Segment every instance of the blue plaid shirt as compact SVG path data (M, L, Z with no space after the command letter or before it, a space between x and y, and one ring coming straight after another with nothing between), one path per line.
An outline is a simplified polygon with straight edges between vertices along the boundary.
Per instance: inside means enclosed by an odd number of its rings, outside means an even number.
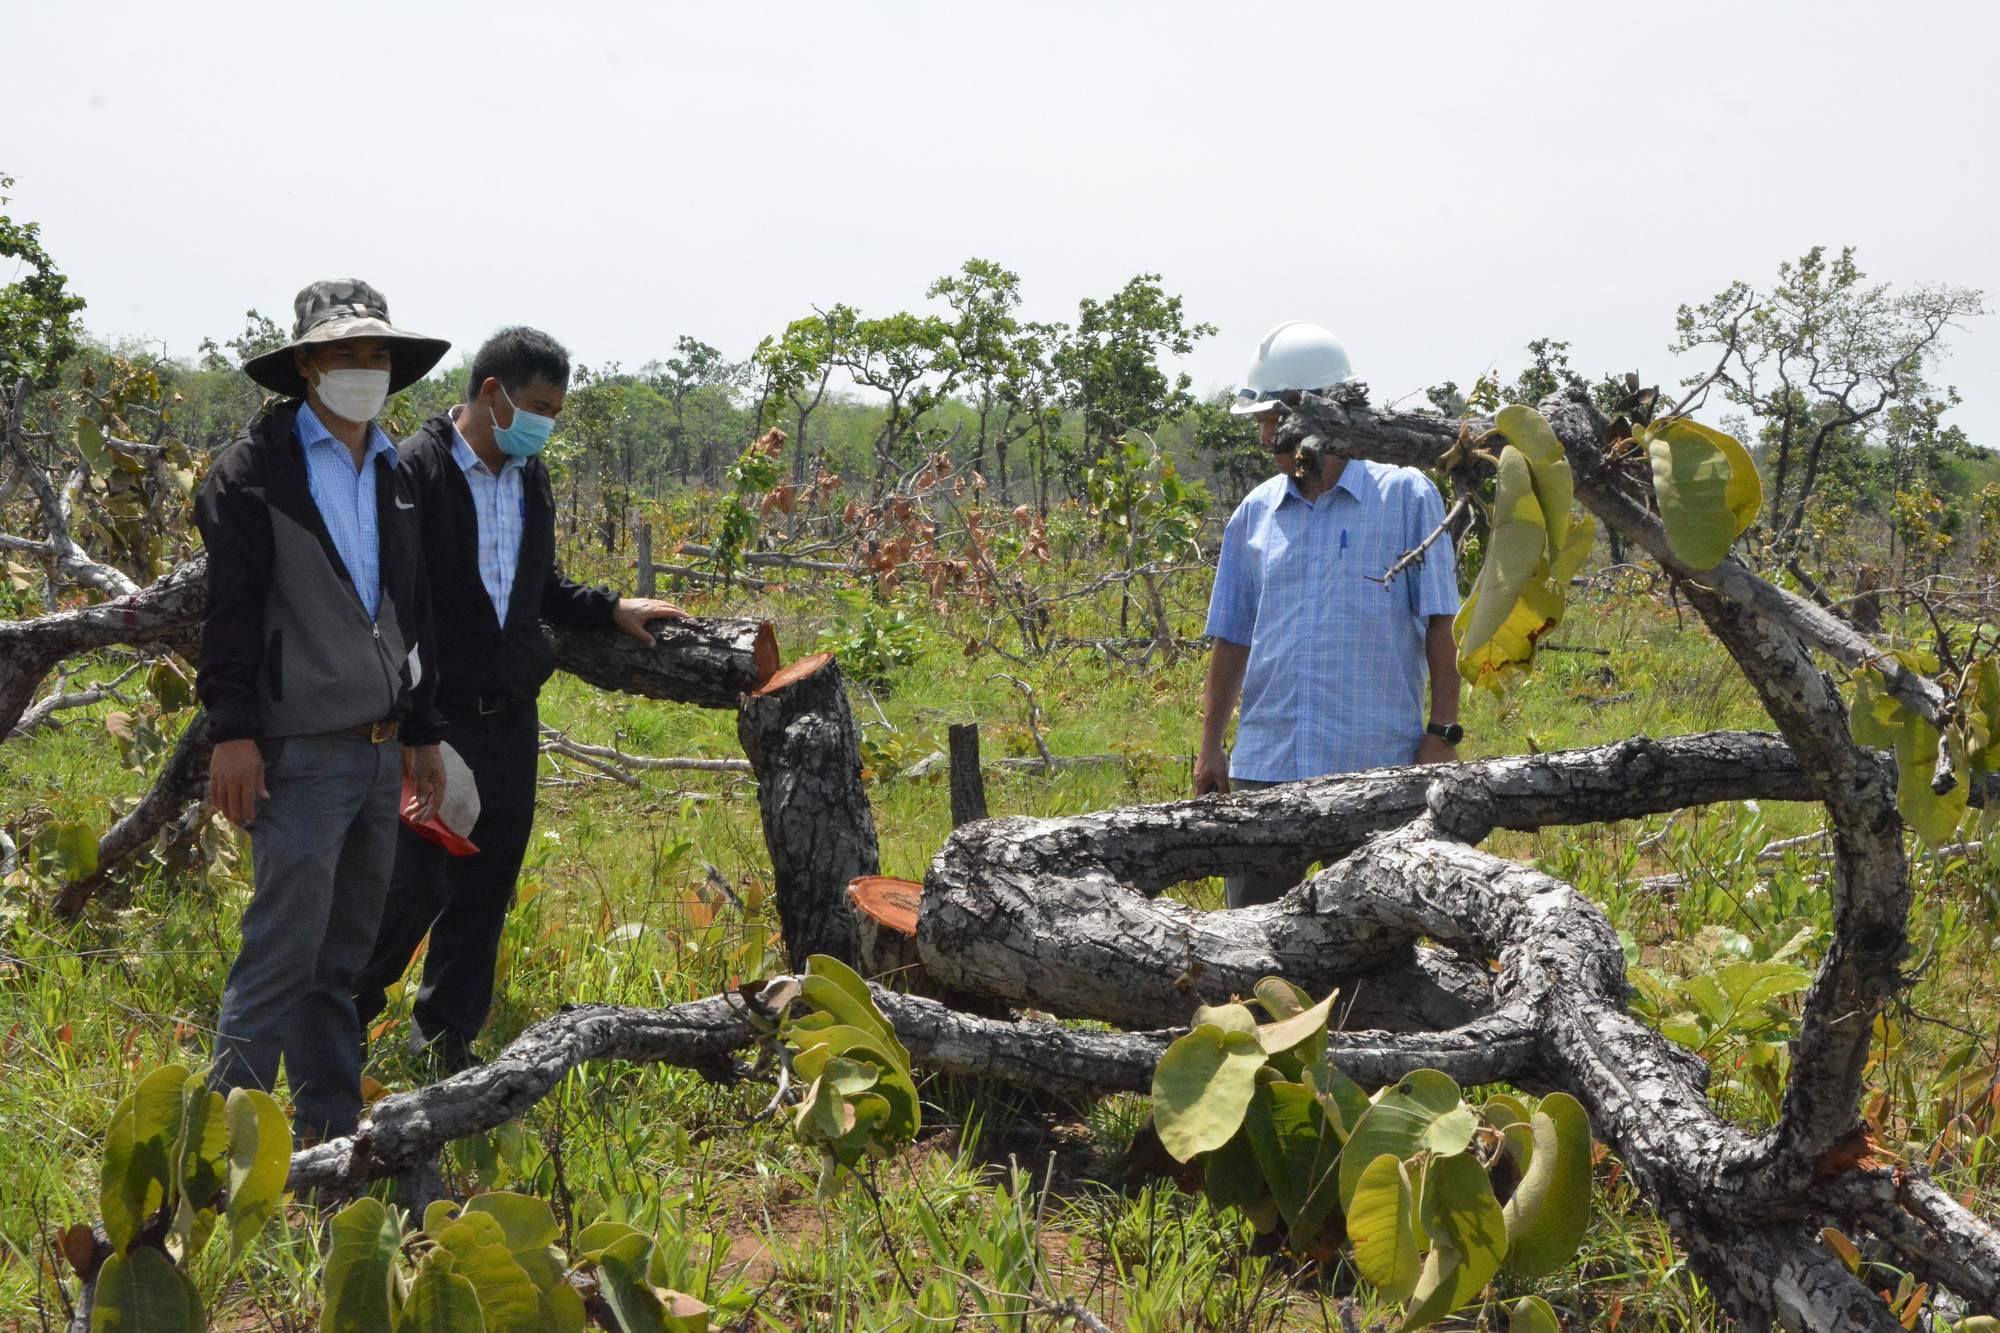
M397 457L387 436L371 423L368 428L368 448L361 467L357 471L349 447L329 433L309 405L301 405L293 431L301 443L307 467L310 492L370 620L376 619L381 597L379 544L374 461L385 452L393 465Z
M1386 586L1377 580L1403 553L1416 547L1443 519L1442 499L1428 477L1416 470L1352 459L1335 487L1307 503L1289 476L1273 476L1246 496L1226 527L1205 633L1250 648L1230 775L1247 780L1284 781L1412 762L1424 733L1428 668L1424 642L1430 616L1455 614L1459 607L1454 552L1447 537L1430 547L1423 565L1406 571Z
M481 580L492 601L498 622L505 625L525 523L524 459L509 457L496 476L455 427L460 407L454 407L451 414L453 424L452 458L464 473L474 501L478 534L477 557Z

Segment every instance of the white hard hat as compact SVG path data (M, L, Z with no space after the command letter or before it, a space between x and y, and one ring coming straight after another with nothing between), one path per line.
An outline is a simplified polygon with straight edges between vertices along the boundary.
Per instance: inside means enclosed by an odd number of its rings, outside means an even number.
M1277 396L1287 390L1319 390L1350 379L1353 373L1346 349L1331 333L1319 326L1303 321L1288 321L1273 328L1262 340L1231 410L1235 414L1259 413L1274 410Z

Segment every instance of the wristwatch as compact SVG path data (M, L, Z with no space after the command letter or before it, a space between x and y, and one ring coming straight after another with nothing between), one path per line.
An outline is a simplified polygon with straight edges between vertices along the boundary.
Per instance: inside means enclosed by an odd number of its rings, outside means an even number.
M1455 747L1463 740L1465 733L1462 725L1456 722L1448 724L1431 723L1426 728L1427 734L1439 738L1447 744Z

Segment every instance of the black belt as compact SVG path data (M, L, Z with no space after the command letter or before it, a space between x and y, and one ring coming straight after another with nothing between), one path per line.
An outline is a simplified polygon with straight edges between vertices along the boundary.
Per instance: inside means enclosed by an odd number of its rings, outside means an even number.
M480 716L489 716L510 712L522 707L528 700L505 696L473 696L471 697L440 702L441 707L475 713Z

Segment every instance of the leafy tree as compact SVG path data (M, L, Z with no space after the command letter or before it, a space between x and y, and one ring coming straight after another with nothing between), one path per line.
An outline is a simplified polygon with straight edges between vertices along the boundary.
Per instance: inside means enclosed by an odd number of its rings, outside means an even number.
M837 304L831 313L819 313L790 323L780 337L765 337L753 354L751 362L765 374L763 401L768 404L780 396L791 405L794 415L792 475L795 485L806 482L809 419L827 398L830 380L841 364L836 354L842 340L850 333L858 317L851 308ZM759 425L763 424L763 410L759 410Z
M1128 430L1153 430L1163 421L1180 416L1194 405L1189 376L1183 373L1170 380L1158 364L1163 354L1187 355L1199 339L1216 333L1214 325L1186 323L1180 297L1166 295L1158 273L1141 273L1102 303L1088 297L1080 301L1076 327L1055 354L1055 364L1069 383L1074 406L1079 410L1087 453L1093 458L1114 448L1120 436Z
M956 378L968 388L977 423L972 455L974 469L983 474L990 430L999 465L1001 495L1006 495L1006 453L1008 445L1033 429L1032 412L1023 412L1008 387L1024 373L1016 340L1022 329L1013 314L1020 303L1018 275L993 262L974 258L962 264L959 276L940 278L925 293L930 299L944 299L953 311L944 352L954 369Z
M1231 413L1233 395L1225 391L1208 400L1196 403L1189 415L1192 449L1208 468L1213 477L1226 482L1232 505L1241 501L1246 494L1273 471L1271 456L1262 444L1256 417Z
M1024 324L1014 345L1014 364L1002 387L1010 407L1019 412L1026 433L1035 436L1032 465L1037 480L1036 503L1039 511L1046 515L1052 437L1060 431L1066 383L1055 361L1069 330L1062 322ZM1001 499L1009 499L1005 432L996 442Z
M907 459L907 444L921 439L920 422L944 400L956 383L958 368L945 351L950 327L939 317L900 312L886 317L853 321L851 329L835 328L849 335L836 341L833 356L835 364L849 373L857 384L886 395L886 407L872 444L875 469L873 483L877 493Z
M714 429L714 412L707 413L709 421L703 422L702 405L714 406L717 399L726 400L747 382L748 366L729 361L718 349L687 335L677 338L674 357L649 363L640 370L643 380L665 400L674 417L667 436L671 452L669 467L678 462L681 479L687 482L691 463L698 471L703 485L712 486L720 480L722 433ZM696 413L696 438L690 438L688 423L690 409Z
M25 270L19 278L0 289L0 382L9 388L22 377L30 378L41 388L54 388L62 366L77 350L79 331L71 319L86 306L84 299L67 291L67 280L41 245L38 222L18 223L0 214L0 258L13 260ZM14 178L0 174L0 192L12 187ZM0 204L5 204L9 197L0 193Z
M1739 280L1702 306L1680 308L1674 350L1716 357L1713 370L1685 381L1695 399L1716 385L1728 401L1750 412L1769 451L1772 484L1765 516L1770 544L1782 554L1796 547L1803 518L1832 451L1884 425L1886 414L1898 407L1916 411L1935 394L1924 374L1939 359L1944 332L1966 317L1983 313L1982 293L1972 289L1925 283L1898 294L1886 284L1867 285L1850 246L1830 260L1824 247L1814 247L1795 263L1782 263L1773 288L1762 293Z

